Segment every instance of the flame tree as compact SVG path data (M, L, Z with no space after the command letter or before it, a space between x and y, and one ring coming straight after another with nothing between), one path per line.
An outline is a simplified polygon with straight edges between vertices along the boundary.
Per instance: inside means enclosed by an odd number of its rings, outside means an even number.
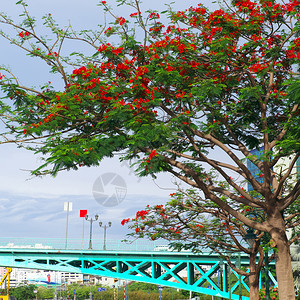
M235 272L249 279L250 295L250 299L259 299L259 285L260 273L263 267L267 269L265 263L267 259L269 262L273 260L276 253L276 248L270 238L269 234L256 230L254 231L211 201L201 198L196 189L183 190L179 187L177 192L170 194L170 201L162 205L147 206L144 210L137 211L136 215L131 218L126 218L121 221L121 225L126 225L132 230L128 235L129 240L139 238L147 238L153 240L162 238L169 241L169 247L175 250L189 249L196 253L205 251L208 252L212 251L219 254ZM284 216L286 227L293 232L289 237L289 245L299 241L299 198L287 210ZM248 206L239 204L232 201L230 205L256 222L260 222L265 219L265 212L260 209L254 209ZM236 265L237 256L239 252L243 252L249 255L249 272L241 268ZM218 181L215 183L220 185L224 188L228 183ZM273 247L273 251L272 255L266 255ZM223 200L231 201L227 198Z
M201 4L182 11L167 10L163 19L157 11L142 12L139 0L118 0L120 5L129 5L133 8L130 16L118 16L105 1L99 3L113 19L110 26L103 26L97 31L84 30L77 33L70 27L63 30L56 24L50 14L44 17L45 24L50 30L54 40L38 35L36 19L30 16L25 1L17 2L24 7L23 21L19 24L2 13L0 34L14 45L19 46L31 56L40 58L50 66L51 71L59 74L65 87L59 91L49 85L38 89L21 85L14 74L4 68L1 77L1 84L7 98L1 106L1 116L10 132L3 136L3 142L16 142L45 157L44 164L33 173L39 175L50 173L54 175L61 170L96 165L105 157L110 157L120 150L124 154L123 159L137 159L136 170L141 176L152 175L161 172L167 172L199 191L203 198L209 200L243 224L256 230L269 233L276 248L276 268L280 299L294 299L293 280L289 247L283 215L285 210L296 201L300 191L297 179L287 190L286 183L292 178L295 164L299 156L299 64L300 54L299 17L300 1L290 0L285 2L244 0L223 1L219 10L210 11ZM89 45L95 54L89 55L77 52L64 56L64 42L70 39ZM266 218L258 222L250 218L239 209L239 204L262 210ZM275 168L281 158L288 155L292 157L289 165L284 168ZM257 168L259 174L253 174L244 162L249 159ZM252 195L243 188L243 181L251 184L256 195ZM263 146L262 155L253 155L251 150ZM5 31L8 26L16 30L15 37ZM211 179L210 169L215 170L217 178ZM228 184L224 187L215 183L217 179Z

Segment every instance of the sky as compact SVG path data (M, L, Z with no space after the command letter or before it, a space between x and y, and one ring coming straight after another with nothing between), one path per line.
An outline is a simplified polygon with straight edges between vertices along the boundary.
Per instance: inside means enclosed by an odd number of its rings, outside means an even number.
M123 218L132 217L137 211L145 208L147 204L161 204L167 201L168 195L175 190L174 179L167 174L159 175L156 180L149 178L138 178L130 168L128 164L119 162L118 157L104 160L99 167L87 168L82 168L77 171L62 172L55 177L32 178L29 171L37 167L41 161L39 157L12 144L1 144L0 151L0 239L4 237L9 238L28 237L40 239L57 237L65 239L66 231L66 213L64 209L64 202L73 202L73 210L69 213L68 226L68 238L82 238L83 219L79 217L79 209L87 209L88 215L93 217L97 214L103 223L112 222L112 227L107 230L107 239L123 239L128 231L120 223ZM51 13L53 17L63 28L71 23L75 29L95 28L104 22L104 15L96 0L83 1L79 0L54 0L50 1L40 0L29 0L28 11L40 21L43 15ZM0 38L1 53L0 60L0 65L8 65L24 85L31 86L38 86L50 80L55 84L59 84L57 78L53 75L48 73L48 66L29 57L22 51L11 45L4 39ZM4 1L1 5L1 10L14 18L20 13L20 9L16 9L15 1ZM156 9L160 12L166 8L160 0L145 0L143 4L145 9ZM187 8L199 2L191 0L178 0L174 2L173 7L178 10ZM101 238L103 231L96 223L93 232L93 238ZM128 17L131 10L118 7L118 15ZM107 0L108 3L115 7L117 1ZM85 222L85 233L89 230L89 222ZM4 28L1 23L0 28ZM167 3L172 1L163 1Z

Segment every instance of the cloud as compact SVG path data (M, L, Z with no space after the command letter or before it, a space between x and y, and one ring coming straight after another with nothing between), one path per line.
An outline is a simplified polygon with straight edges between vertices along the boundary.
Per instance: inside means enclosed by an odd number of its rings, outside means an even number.
M133 217L137 211L145 208L147 204L151 205L164 203L168 197L158 197L154 195L147 195L143 194L137 195L128 194L123 202L117 206L113 207L104 207L94 200L92 195L78 195L76 196L64 195L53 197L54 196L40 198L39 195L34 196L25 194L21 195L7 192L2 192L2 197L0 200L0 218L2 226L6 230L1 233L2 237L8 236L12 239L21 237L34 238L38 241L42 241L46 238L57 238L64 239L66 232L66 212L63 210L64 202L69 201L73 202L73 210L69 212L68 235L70 239L80 239L82 236L82 228L84 225L86 236L89 232L89 222L79 217L79 209L87 209L90 216L94 218L95 214L99 215L98 221L93 224L93 238L99 239L103 238L103 231L99 226L98 222L101 221L105 224L112 221L112 226L107 233L109 239L123 240L128 232L127 227L120 224L123 218Z

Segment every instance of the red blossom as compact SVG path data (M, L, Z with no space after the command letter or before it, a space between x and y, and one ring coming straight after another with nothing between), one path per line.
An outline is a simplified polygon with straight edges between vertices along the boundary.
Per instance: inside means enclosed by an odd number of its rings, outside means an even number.
M123 225L123 226L130 221L130 218L126 218L128 219L124 219L121 221L121 225Z
M119 17L116 21L116 23L118 23L122 26L126 21L124 17Z
M154 12L152 12L151 14L150 12L149 19L156 19L160 18L159 14Z
M112 51L113 54L117 56L125 49L122 47L118 47L120 48L114 48Z
M144 210L140 210L142 211L138 211L136 214L136 219L141 218L141 219L145 219L145 217L148 213L150 211Z
M104 31L104 34L110 33L108 32L112 30L111 29L113 28L109 27ZM99 51L99 50L98 49L98 51Z
M139 12L132 13L131 12L130 17L133 17L141 14L140 10Z
M146 158L146 163L150 163L150 162L153 158L154 157L158 155L158 152L157 154L155 149L151 151L147 159Z
M21 31L18 35L20 35L18 36L22 38L30 36L30 33L29 32L25 32Z

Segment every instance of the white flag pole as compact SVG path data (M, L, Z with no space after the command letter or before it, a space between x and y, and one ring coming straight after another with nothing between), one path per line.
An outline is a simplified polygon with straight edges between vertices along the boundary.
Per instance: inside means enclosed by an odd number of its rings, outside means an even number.
M66 234L65 245L65 249L67 249L67 245L68 231L68 225L69 211L72 211L72 202L71 202L67 201L69 202L64 202L64 211L67 211L66 222Z

